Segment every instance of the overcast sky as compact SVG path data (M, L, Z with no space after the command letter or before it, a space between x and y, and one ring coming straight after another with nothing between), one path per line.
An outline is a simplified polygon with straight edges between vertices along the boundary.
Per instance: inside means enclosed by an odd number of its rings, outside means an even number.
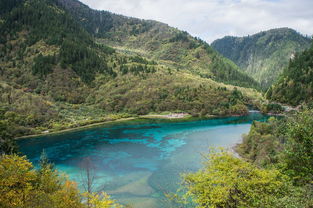
M151 19L163 22L188 32L193 35L201 38L209 43L216 39L221 38L227 35L239 36L250 35L262 31L274 28L283 27L287 27L295 29L303 34L312 36L313 32L313 0L81 0L82 2L95 9L100 10L107 10L119 14L145 19Z

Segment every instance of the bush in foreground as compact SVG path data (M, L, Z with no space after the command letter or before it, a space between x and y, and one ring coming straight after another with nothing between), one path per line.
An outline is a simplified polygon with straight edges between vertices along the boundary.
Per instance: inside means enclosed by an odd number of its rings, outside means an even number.
M209 155L202 169L197 172L183 175L183 183L186 190L184 197L185 201L191 201L199 208L214 208L257 207L271 208L296 207L310 207L305 204L309 201L306 197L303 189L293 186L291 181L288 176L275 169L261 169L254 165L239 158L235 157L231 154L223 151L218 153L216 152Z
M33 165L27 160L25 156L23 157L16 155L4 155L0 157L0 207L5 208L30 208L28 207L37 208L115 208L119 208L123 207L113 201L106 193L97 194L93 193L80 194L75 183L59 175L59 173L55 170L51 164L43 162L39 170L34 169ZM89 203L85 204L86 199L88 199Z

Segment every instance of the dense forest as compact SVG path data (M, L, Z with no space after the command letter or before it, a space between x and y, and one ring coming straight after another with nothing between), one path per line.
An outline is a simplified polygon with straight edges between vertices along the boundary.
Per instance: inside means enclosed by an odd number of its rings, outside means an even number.
M283 103L286 103L295 106L312 101L313 91L313 47L312 43L310 48L301 53L297 53L294 58L290 61L288 66L284 69L283 73L279 79L276 84L275 84L267 91L266 95L269 99Z
M306 49L310 46L310 38L305 37L292 29L286 28L280 28L278 29L274 29L258 33L254 35L242 37L234 37L228 36L217 40L212 43L211 46L223 55L231 60L261 84L262 88L266 90L275 82L288 64L290 58L294 56L294 54L302 51Z

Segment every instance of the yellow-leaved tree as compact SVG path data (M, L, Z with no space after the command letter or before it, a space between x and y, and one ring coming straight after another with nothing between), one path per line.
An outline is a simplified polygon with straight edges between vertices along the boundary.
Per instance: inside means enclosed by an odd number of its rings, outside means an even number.
M8 156L4 155L1 159L0 164L0 207L23 207L27 201L31 200L33 191L33 186L36 181L36 172L32 169L33 167L31 163L24 158L26 157L20 157L16 155Z
M89 208L123 208L121 205L117 204L115 200L112 200L108 194L104 192L99 193L101 194L89 193L85 193L84 196L88 199L89 203Z
M33 165L27 160L25 156L22 157L17 155L2 155L0 158L0 207L3 208L78 208L121 208L122 206L118 204L105 193L99 194L94 193L84 194L80 193L75 182L68 180L65 176L61 176L45 159L41 162L39 170L34 169ZM89 199L89 204L85 203L86 199Z
M197 172L183 175L183 186L185 189L183 196L184 202L192 201L194 207L203 208L262 208L302 207L306 207L307 200L300 195L303 194L301 189L293 186L290 179L279 171L275 169L263 169L234 156L230 153L224 151L218 152L214 151L213 153L209 154L203 168Z

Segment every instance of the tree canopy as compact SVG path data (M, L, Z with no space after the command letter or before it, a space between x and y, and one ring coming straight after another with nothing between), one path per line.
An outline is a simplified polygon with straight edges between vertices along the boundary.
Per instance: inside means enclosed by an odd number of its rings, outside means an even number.
M284 175L279 171L274 169L265 169L259 168L252 164L241 159L235 157L231 154L226 152L221 152L219 153L210 153L208 160L204 163L204 168L195 173L190 173L183 176L183 183L187 190L184 197L191 197L196 206L200 208L215 208L258 207L266 207L270 208L275 207L279 208L284 207L288 207L284 202L287 196L294 198L294 204L298 205L302 203L301 199L296 198L296 188L292 186L288 176Z
M81 194L78 189L76 183L67 179L68 178L63 176L50 165L43 156L40 169L35 169L32 164L27 160L25 156L19 156L14 154L12 155L2 155L0 158L0 207L5 208L27 208L31 207L38 208L45 208L49 207L62 208L121 208L122 206L116 203L105 193L89 193ZM84 202L87 197L90 203L86 204Z

